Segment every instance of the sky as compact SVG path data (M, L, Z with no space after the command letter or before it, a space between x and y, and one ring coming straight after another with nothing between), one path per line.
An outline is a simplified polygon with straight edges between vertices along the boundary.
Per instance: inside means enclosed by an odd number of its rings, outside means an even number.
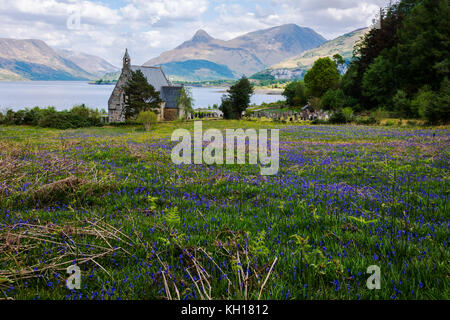
M389 0L189 0L0 0L0 38L33 39L43 40L54 48L78 51L99 56L120 68L125 48L129 50L133 64L142 64L167 50L172 49L193 36L201 28L217 39L228 40L249 32L290 23L311 28L326 38L331 39L359 28L370 26L380 8L388 4Z

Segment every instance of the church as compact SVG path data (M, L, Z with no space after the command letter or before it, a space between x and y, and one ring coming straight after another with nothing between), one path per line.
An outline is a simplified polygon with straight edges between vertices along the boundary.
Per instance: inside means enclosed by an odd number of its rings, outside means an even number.
M171 84L164 73L161 67L135 66L131 65L131 60L127 49L123 59L123 68L121 74L109 99L108 104L108 119L110 123L124 122L125 118L122 112L125 106L126 96L123 88L131 77L133 72L140 70L146 78L149 84L153 86L157 92L159 91L162 102L160 106L158 117L158 121L171 121L184 117L184 109L178 106L178 102L183 86L176 86Z

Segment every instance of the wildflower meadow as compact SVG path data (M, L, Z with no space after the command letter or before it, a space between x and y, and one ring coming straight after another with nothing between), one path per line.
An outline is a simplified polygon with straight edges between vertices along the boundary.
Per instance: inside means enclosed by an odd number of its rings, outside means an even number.
M271 176L260 175L260 165L224 165L174 164L171 160L171 133L179 127L193 131L193 122L159 123L150 132L131 126L60 130L13 126L0 126L0 297L19 299L230 299L300 300L312 299L449 299L449 198L450 128L434 127L293 125L273 122L211 120L202 122L205 129L252 128L280 129L278 174ZM74 265L80 267L80 289L67 289L67 268ZM375 265L380 268L380 289L369 289L367 268Z

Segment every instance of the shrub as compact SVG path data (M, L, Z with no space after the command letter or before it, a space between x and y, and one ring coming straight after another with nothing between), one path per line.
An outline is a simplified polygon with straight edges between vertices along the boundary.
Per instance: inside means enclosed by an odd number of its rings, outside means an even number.
M399 124L399 122L394 120L385 120L387 121L383 124L386 126L394 126Z
M60 129L70 129L77 128L86 127L90 126L90 123L81 117L77 115L72 114L68 112L57 112L59 113L49 114L42 118L39 122L39 126L44 127Z
M353 119L353 112L352 108L348 107L347 107L343 109L342 108L342 112L345 118L346 122L351 122Z
M389 114L387 110L386 112L386 109L382 107L380 107L373 112L372 112L371 116L375 118L377 121L378 122L386 118L388 118Z
M329 123L325 120L319 119L315 119L311 121L311 124L316 125L326 124Z
M441 90L438 92L432 92L429 88L425 87L421 89L416 97L412 102L413 108L417 108L419 114L422 118L426 119L429 124L444 124L450 122L450 81L446 78L441 85Z
M435 99L434 94L434 93L428 86L424 86L423 88L419 90L419 91L411 103L412 107L421 118L425 119L426 117L426 110L430 108L429 106L431 102Z
M309 105L315 110L320 110L321 108L321 99L316 97L311 97L309 100Z
M137 120L137 122L142 124L145 128L146 131L150 131L152 127L157 121L157 116L154 112L150 111L143 111L138 115Z
M336 110L340 108L344 105L346 98L344 93L342 89L336 89L338 90L330 89L323 95L323 96L321 100L321 105L322 109L327 110Z
M89 125L90 126L101 126L102 124L100 118L100 113L96 110L95 110L88 108L83 104L81 105L77 105L73 107L70 111L71 114L74 115L78 116L86 121Z
M342 110L337 110L339 111L334 112L331 116L329 120L329 123L334 124L345 124L347 121L345 116Z
M374 116L372 115L368 117L359 117L356 119L356 123L360 125L373 125L378 123L378 122Z
M393 98L393 103L394 109L399 116L405 117L410 118L408 117L413 117L416 115L413 111L411 106L411 102L408 98L406 93L402 90L398 90L396 94Z

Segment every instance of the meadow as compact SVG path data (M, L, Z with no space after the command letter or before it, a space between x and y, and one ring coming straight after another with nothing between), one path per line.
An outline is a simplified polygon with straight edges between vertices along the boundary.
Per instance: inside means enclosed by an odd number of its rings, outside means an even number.
M320 126L250 121L211 121L203 121L203 128L280 128L280 170L277 176L260 176L260 167L252 165L173 165L169 155L175 143L169 139L175 128L182 127L193 130L192 122L160 123L149 133L137 127L118 127L90 128L64 131L20 126L0 126L0 298L27 299L378 299L449 299L449 200L450 127ZM81 290L66 289L66 268L74 263L82 269ZM381 270L381 290L369 290L366 285L367 267L377 264Z

